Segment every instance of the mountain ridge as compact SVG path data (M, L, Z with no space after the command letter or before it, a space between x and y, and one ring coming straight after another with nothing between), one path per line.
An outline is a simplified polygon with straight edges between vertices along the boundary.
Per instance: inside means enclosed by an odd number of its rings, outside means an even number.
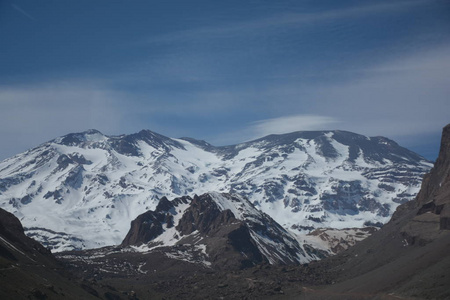
M249 236L238 221L244 219L251 220L258 216L269 217L239 195L212 193L196 196L196 200L186 196L169 199L163 198L151 209L134 220L140 220L128 230L133 239L124 238L122 245L80 251L62 252L57 255L58 263L50 252L24 235L22 225L12 214L0 209L0 269L5 282L0 287L0 293L6 299L58 299L62 298L141 299L204 299L220 297L238 299L381 299L405 298L412 299L445 299L449 298L450 234L448 223L448 208L450 204L450 125L444 127L440 155L430 172L423 180L419 194L412 200L399 205L387 224L367 238L335 256L301 265L290 262L286 265L271 264L259 259L258 255L249 256L255 248L240 249L229 252L233 244L233 238L248 240ZM78 156L66 153L58 165L56 156L53 170L57 173L73 164L84 166L87 173L96 161L87 156L85 161ZM333 242L336 236L328 229L311 232ZM239 257L241 249L251 262L242 263ZM216 243L216 239L228 236L232 238L224 243ZM219 245L216 253L210 249L211 245ZM284 232L290 233L274 223L270 228L280 228ZM29 197L27 205L34 202L35 198ZM263 219L261 223L270 224L270 219ZM214 238L214 242L208 245L207 238ZM173 233L183 235L177 237Z
M177 251L179 256L186 257L200 256L198 254L194 255L188 252L202 249L203 264L221 268L243 268L265 263L280 265L297 265L324 257L317 251L312 251L307 247L301 246L294 236L283 228L266 214L259 211L246 199L238 195L212 192L192 197L185 196L169 200L163 197L159 202L155 210L145 212L132 221L130 229L120 245L125 252L127 248L145 252L157 249L164 248L166 252ZM181 254L181 246L185 247L185 253Z
M94 247L119 243L125 235L130 221L144 211L154 208L161 197L175 197L205 193L210 191L238 193L249 199L259 209L269 214L287 229L306 233L318 227L346 228L385 223L399 204L412 199L418 191L421 177L432 165L424 158L385 138L371 138L344 131L315 131L273 135L236 145L216 147L208 143L190 138L172 139L146 129L132 135L107 136L96 130L88 130L81 133L73 133L52 140L26 152L0 162L0 207L13 212L21 218L26 228L34 228L32 234L48 244L56 251ZM87 239L83 229L95 233ZM55 235L50 232L66 232L68 236ZM43 217L48 211L55 212L50 218Z

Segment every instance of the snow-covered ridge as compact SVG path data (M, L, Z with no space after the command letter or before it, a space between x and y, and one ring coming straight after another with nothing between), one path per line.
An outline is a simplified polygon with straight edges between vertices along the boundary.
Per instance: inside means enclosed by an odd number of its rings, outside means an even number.
M169 258L185 260L190 257L199 259L203 264L224 267L231 261L236 264L235 260L241 262L241 266L248 266L266 261L271 264L293 264L304 263L320 258L299 244L294 235L283 228L268 215L258 210L246 199L239 195L213 192L197 196L176 198L170 201L166 198L161 199L155 210L145 212L132 221L131 228L121 245L125 251L129 248L134 251L147 253L161 249L166 253L170 253Z
M244 195L259 209L268 214L287 229L305 233L319 227L347 228L386 223L399 204L414 198L419 189L422 177L432 166L430 162L390 140L380 137L371 138L343 131L303 132L269 136L255 141L227 147L215 147L205 142L187 138L172 139L147 130L132 135L106 136L95 130L72 134L52 140L26 152L0 162L0 207L14 213L27 228L44 228L51 231L41 231L44 243L50 232L64 232L72 238L53 238L53 252L81 247L90 248L120 243L129 229L130 222L140 214L155 207L161 197L171 198L215 191ZM39 231L34 230L35 238L39 236Z

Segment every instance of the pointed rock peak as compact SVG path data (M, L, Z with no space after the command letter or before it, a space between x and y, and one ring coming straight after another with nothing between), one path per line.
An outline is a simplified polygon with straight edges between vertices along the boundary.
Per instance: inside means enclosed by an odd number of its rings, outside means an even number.
M438 157L436 164L440 165L441 164L446 164L446 165L450 164L450 123L443 128L440 149Z
M206 193L199 196L198 195L194 195L193 199L190 205L190 207L191 211L195 211L199 214L203 214L201 213L206 212L216 215L220 213L223 210L211 195L211 193Z
M444 137L448 140L450 141L450 124L447 124L443 129L443 137Z
M155 210L155 212L167 212L173 208L174 208L174 206L172 202L167 199L165 196L161 198Z
M443 129L439 154L432 170L424 178L421 189L417 197L417 201L418 205L425 205L425 204L433 201L437 205L441 205L446 204L449 208L450 212L450 124L443 128Z
M137 217L131 224L131 228L121 246L137 246L143 249L157 249L154 247L175 247L186 244L204 248L206 256L213 265L219 268L242 268L263 262L274 264L296 264L303 260L308 261L307 255L295 239L269 216L258 211L248 201L239 195L212 192L200 195L195 195L189 203L185 203L182 197L170 201L166 198L161 199L155 211L149 211ZM175 205L176 209L170 209L171 205ZM186 205L178 205L174 203L183 203Z
M171 140L170 138L152 131L147 129L143 129L137 133L131 135L133 138L145 140L159 140L163 141L167 140Z
M158 135L160 135L148 129L144 129L140 131L136 134L136 135L140 137L154 137Z
M178 142L170 138L152 131L145 129L137 133L125 136L123 139L128 143L135 143L139 141L143 141L149 145L155 148L159 149L163 149L166 151L170 151L171 147L179 148L184 149L184 147Z
M182 235L187 235L197 231L202 234L209 234L212 232L216 231L223 226L232 223L235 219L234 215L228 210L222 211L208 193L200 196L195 196L189 208L185 211L176 228L180 233Z
M393 218L394 219L406 213L411 209L416 210L416 214L402 230L402 234L406 237L410 244L418 243L419 244L426 244L438 238L442 231L450 230L450 125L446 125L443 129L440 152L432 170L424 176L421 188L414 203L407 203L399 208Z

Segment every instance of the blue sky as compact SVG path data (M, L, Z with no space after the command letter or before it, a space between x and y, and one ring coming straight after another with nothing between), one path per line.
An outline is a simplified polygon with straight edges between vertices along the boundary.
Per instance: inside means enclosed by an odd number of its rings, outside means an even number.
M205 140L215 145L234 144L270 134L304 130L341 129L372 136L386 136L430 159L436 159L442 129L450 120L450 1L394 1L164 1L2 0L0 7L0 159L14 155L60 135L95 128L109 135L137 132L142 129L149 129L170 137L191 137Z

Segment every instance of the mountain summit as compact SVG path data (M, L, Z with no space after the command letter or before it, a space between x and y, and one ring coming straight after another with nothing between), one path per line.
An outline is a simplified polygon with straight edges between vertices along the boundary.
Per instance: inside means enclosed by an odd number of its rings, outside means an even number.
M106 245L120 244L128 231L130 222L145 211L154 210L162 197L174 198L213 191L239 194L249 199L254 206L266 213L287 229L305 233L320 227L340 228L382 224L388 221L398 205L414 198L419 189L422 176L433 166L422 157L383 137L368 137L344 131L311 131L269 136L253 141L227 147L215 147L205 142L190 138L172 139L145 129L132 135L106 136L95 129L59 137L26 152L0 162L0 206L18 216L25 227L26 233L56 251L98 247Z

